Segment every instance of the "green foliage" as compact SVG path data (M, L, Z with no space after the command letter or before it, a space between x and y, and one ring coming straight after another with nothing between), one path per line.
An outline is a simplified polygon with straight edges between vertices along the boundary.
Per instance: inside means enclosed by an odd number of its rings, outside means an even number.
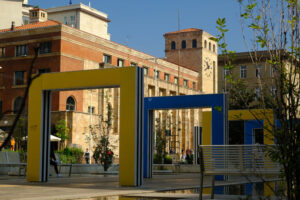
M253 90L249 89L246 84L242 81L236 81L229 90L229 100L228 98L229 104L229 109L244 109L253 108L253 104L256 96Z
M63 142L67 139L69 139L68 134L70 130L66 124L66 121L64 120L58 120L60 121L56 122L55 127L55 135L61 139L61 142Z
M163 137L163 133L164 133L162 129L158 127L156 130L155 142L156 158L156 159L158 163L155 164L161 164L163 163L163 159L166 153L165 151L166 147L166 140L164 136Z
M165 155L164 160L164 164L172 164L172 159L169 155Z
M96 161L100 161L100 164L104 167L104 171L108 171L107 170L112 163L113 161L113 157L114 153L113 153L112 149L109 148L110 145L109 138L107 135L102 135L100 139L100 143L98 144L97 145L94 151L94 155L93 156Z
M153 163L156 164L172 164L172 159L169 155L165 154L164 157L160 154L161 155L157 154L154 154L153 159Z
M77 148L73 147L71 148L67 147L62 150L56 152L60 155L60 160L62 163L66 163L81 164L82 162L83 157L84 153L82 149Z

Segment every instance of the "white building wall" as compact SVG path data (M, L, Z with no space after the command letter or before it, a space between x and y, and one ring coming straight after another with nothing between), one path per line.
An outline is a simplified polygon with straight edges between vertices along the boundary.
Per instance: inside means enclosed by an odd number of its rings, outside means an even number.
M0 29L4 29L12 27L11 26L12 21L16 22L15 23L15 26L21 26L22 24L23 19L22 18L22 5L23 1L21 0L0 0Z
M79 29L90 33L97 36L110 40L110 34L108 34L108 23L104 21L100 20L95 17L83 12L80 12L80 25Z

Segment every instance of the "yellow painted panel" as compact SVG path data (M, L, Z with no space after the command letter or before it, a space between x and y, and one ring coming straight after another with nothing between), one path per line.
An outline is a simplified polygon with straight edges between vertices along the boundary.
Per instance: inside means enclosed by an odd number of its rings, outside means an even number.
M202 133L202 144L205 145L211 145L212 143L212 136L211 132L212 134L211 128L212 116L212 112L208 111L202 112L203 113L202 128L203 126Z
M120 86L121 89L120 112L120 185L125 186L135 186L135 164L136 160L135 156L136 148L136 132L135 128L136 118L135 114L136 84L136 67L127 67L125 68L115 68L96 70L76 71L72 72L52 73L43 74L34 80L30 88L29 101L29 121L28 128L29 132L28 145L28 172L27 177L28 181L40 181L40 170L41 130L41 122L42 116L41 112L42 108L42 94L43 90L62 90L79 89L92 88L107 87Z
M27 170L27 180L30 181L40 181L40 168L39 168L41 148L41 134L40 136L41 130L41 117L42 89L41 85L42 79L35 79L32 84L29 91L29 102L30 102L28 110L29 110L28 115L28 147Z
M266 110L260 109L254 109L252 110L229 110L228 115L229 120L263 120L264 122L264 143L267 144L274 144L274 139L272 134L274 121L274 115L272 110L270 109Z
M275 191L275 182L267 182L269 183L264 183L264 196L267 197L274 196L274 192L272 191Z
M135 175L135 145L136 142L135 137L136 132L135 127L136 120L135 111L135 106L136 90L135 79L136 73L131 73L126 76L122 76L121 80L121 84L120 113L120 141L122 141L119 148L120 150L120 169L119 167L120 181L123 186L129 186L134 185L134 180L132 177L136 176Z
M210 195L212 191L212 188L203 188L203 192L201 193L208 195L209 194Z

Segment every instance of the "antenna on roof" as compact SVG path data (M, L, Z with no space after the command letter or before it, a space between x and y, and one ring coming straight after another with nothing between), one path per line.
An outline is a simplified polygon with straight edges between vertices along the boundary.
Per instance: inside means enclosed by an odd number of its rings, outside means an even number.
M91 4L89 0L89 7L91 7Z
M70 6L72 4L72 0L70 0L69 2Z

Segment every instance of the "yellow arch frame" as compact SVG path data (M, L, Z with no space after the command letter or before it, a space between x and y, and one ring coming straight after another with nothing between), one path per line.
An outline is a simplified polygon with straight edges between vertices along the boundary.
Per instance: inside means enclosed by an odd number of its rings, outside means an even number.
M51 91L60 90L70 90L94 88L120 87L120 153L119 181L121 186L138 186L142 184L142 165L141 167L142 157L143 105L143 70L138 67L128 67L124 68L116 68L79 71L43 74L35 79L30 87L29 96L28 129L28 151L27 180L44 182L48 181L49 151L50 112L51 108L50 95Z

